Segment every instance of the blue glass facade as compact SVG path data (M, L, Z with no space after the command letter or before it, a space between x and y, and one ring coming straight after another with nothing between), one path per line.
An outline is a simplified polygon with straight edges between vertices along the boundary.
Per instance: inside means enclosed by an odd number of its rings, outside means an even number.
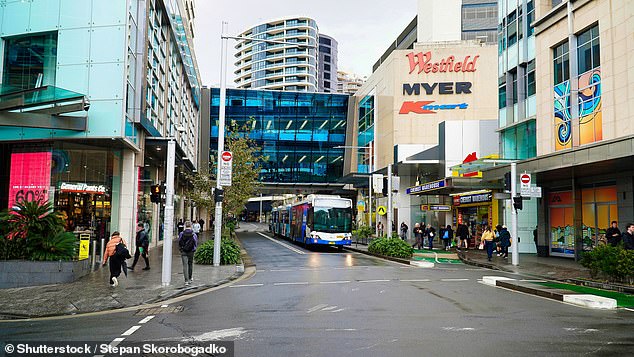
M345 144L348 95L337 94L269 91L263 90L227 89L226 123L235 122L239 128L247 127L248 132L240 133L254 140L262 149L262 155L267 158L261 168L260 181L282 183L335 183L342 177L344 149L333 148ZM211 88L211 132L210 149L213 154L217 147L220 92L218 88Z

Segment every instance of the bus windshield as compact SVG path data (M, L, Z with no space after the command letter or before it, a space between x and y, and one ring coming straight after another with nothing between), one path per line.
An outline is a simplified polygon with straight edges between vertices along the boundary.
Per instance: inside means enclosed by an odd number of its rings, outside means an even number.
M314 207L314 223L313 230L316 231L330 233L349 233L352 229L352 212L351 208L316 207Z

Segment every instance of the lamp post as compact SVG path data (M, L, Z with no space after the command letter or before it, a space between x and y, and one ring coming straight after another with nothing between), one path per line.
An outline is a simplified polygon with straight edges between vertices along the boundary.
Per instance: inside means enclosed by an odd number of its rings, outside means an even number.
M374 169L373 164L374 163L373 156L374 156L371 150L371 146L368 142L368 146L339 146L333 147L339 149L368 149L370 157L368 169L368 212L369 226L372 226L372 193L373 195L372 188L372 173ZM375 228L376 230L376 225Z
M264 39L259 39L255 38L225 35L227 22L223 22L221 34L221 58L220 95L218 139L218 164L217 168L218 172L216 183L216 190L223 190L219 178L219 171L222 164L222 151L224 151L225 123L226 101L226 90L227 44L229 39L238 40L248 40L258 42L262 42L278 44L282 44L299 47L306 47L316 49L316 45ZM220 198L215 204L215 220L214 241L213 266L220 266L220 248L222 216L222 201Z

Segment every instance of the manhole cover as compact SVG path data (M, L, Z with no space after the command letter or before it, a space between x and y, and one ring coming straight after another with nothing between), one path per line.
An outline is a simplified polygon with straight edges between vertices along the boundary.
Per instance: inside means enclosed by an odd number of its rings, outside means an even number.
M161 314L174 313L178 313L184 311L184 306L169 306L167 307L158 307L143 309L138 310L135 314L135 315L139 316L154 315Z

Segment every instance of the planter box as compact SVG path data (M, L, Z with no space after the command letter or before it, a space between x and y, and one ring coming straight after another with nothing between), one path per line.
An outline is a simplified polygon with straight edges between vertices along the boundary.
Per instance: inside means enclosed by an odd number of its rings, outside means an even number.
M78 261L26 261L22 260L0 261L0 288L12 288L41 285L55 284L72 282L89 273L90 271L90 259Z

